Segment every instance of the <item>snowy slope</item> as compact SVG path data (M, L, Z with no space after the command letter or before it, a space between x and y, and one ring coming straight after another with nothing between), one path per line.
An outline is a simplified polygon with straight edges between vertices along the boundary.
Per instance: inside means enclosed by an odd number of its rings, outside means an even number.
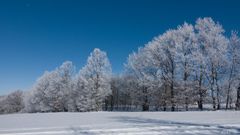
M79 113L49 113L27 114L22 114L0 115L0 135L69 135L88 134L92 135L99 134L114 134L121 135L129 134L133 135L137 134L141 135L168 134L221 134L240 134L240 112L230 111L225 112L221 111L219 112L101 112Z

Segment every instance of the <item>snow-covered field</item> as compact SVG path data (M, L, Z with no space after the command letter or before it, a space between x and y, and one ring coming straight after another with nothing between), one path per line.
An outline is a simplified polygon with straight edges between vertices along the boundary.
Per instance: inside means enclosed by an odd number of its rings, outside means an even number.
M125 134L135 135L174 134L180 134L184 135L191 134L217 134L215 135L224 134L222 135L231 134L240 134L240 112L230 111L218 111L216 112L101 112L79 113L49 113L27 114L20 114L0 115L0 135L77 135L84 134L93 135L100 134L104 135L108 134L127 135Z

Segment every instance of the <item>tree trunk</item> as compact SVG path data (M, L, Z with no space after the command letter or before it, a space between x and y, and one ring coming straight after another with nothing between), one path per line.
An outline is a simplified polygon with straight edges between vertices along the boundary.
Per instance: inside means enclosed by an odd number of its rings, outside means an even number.
M167 109L167 105L166 100L167 102L167 96L166 98L167 94L167 86L165 81L164 86L164 93L163 100L164 98L163 103L163 111L166 111Z
M230 96L231 86L233 74L235 62L234 61L234 56L231 61L230 76L229 74L228 85L227 93L226 106L226 110L227 110L229 106L229 101L230 103L229 99L230 101ZM230 105L231 107L231 104Z
M166 111L167 110L166 106L166 102L164 100L163 111Z
M220 100L220 89L218 84L218 76L216 75L215 81L216 80L216 85L217 85L217 110L220 110L221 109L221 100ZM217 73L216 73L217 74Z
M105 110L103 111L108 111L108 104L109 100L107 99L105 99L105 109L104 107Z
M189 105L188 101L188 97L186 97L185 100L185 110L188 111L188 103Z
M236 110L240 110L240 85L237 90L237 97L236 106Z
M172 82L171 87L171 103L172 107L171 105L171 111L175 111L175 106L174 97L173 84Z
M203 92L201 87L200 85L199 91L199 95L198 108L199 110L203 110Z
M202 101L200 100L199 99L198 105L198 109L202 111L203 109Z
M171 106L171 111L175 111L175 101L174 101L174 70L172 69L172 78L171 78L172 80L171 80L171 104L172 106ZM173 68L173 67L172 67Z
M229 83L227 91L227 94L226 105L225 109L228 110L230 97L230 89L231 85L230 87L230 81Z
M110 111L113 111L114 105L114 99L112 94L110 97L110 104L111 106Z
M148 101L149 103L148 99L148 95L147 88L145 87L143 87L144 101L142 106L142 110L145 111L149 111L149 104Z
M202 70L202 66L200 67L201 69L201 71L199 79L199 83L198 86L199 84L198 91L199 96L198 103L198 108L199 110L203 110L203 96L202 83L203 75Z
M149 105L145 103L144 103L142 107L143 109L143 111L149 111Z
M233 97L229 96L229 108L232 109L233 107L232 108L232 104L233 100L232 102L232 98Z
M189 94L190 96L187 86L186 82L187 83L188 76L189 76L187 72L187 63L185 60L184 65L184 78L183 76L184 84L184 88L185 102L185 107L186 111L188 111L189 99Z
M214 74L215 76L214 70L212 65L211 78L211 94L212 100L213 110L216 110L216 100L215 96L214 83L215 79Z

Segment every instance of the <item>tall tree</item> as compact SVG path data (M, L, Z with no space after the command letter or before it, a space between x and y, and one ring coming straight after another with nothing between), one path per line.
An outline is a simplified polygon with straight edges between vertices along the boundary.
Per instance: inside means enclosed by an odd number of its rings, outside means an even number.
M87 63L83 68L81 71L81 74L86 81L86 85L85 85L84 89L87 89L90 94L90 110L97 111L103 110L102 109L102 108L104 104L105 98L111 94L111 87L110 83L111 79L111 66L106 53L102 51L99 49L94 49L94 50L90 55L88 58Z
M89 85L87 79L84 75L84 71L82 70L80 70L73 82L74 84L73 92L75 96L74 97L75 104L77 111L83 112L90 111L91 111L91 106L90 102L91 94L91 90L88 85Z
M177 83L176 73L177 69L177 60L176 47L178 43L177 38L178 38L177 35L176 30L169 30L162 35L154 39L154 40L150 46L152 46L152 50L156 50L153 56L157 56L157 61L152 64L159 63L159 59L161 59L160 62L160 69L157 73L163 76L161 76L164 80L165 85L166 83L166 89L167 87L170 91L169 93L170 95L171 111L175 111L176 103L176 99L175 95L176 91ZM156 69L158 67L157 65Z
M67 61L66 61L57 69L56 70L56 71L58 75L58 84L56 84L60 86L56 86L60 89L57 91L62 92L63 96L63 101L64 111L75 111L76 107L75 109L73 97L76 96L73 93L73 76L75 72L75 68L72 63L73 62Z
M178 93L179 102L182 102L182 104L185 104L185 108L188 112L188 106L193 99L194 95L193 88L191 85L193 85L193 81L191 78L191 77L193 73L193 60L194 62L193 56L196 46L196 35L194 32L194 28L192 25L185 23L183 25L178 27L177 32L177 39L176 37L177 42L176 46L177 62L176 60L178 70L180 74L179 82L179 86L180 92L178 92L179 94Z
M207 64L206 63L207 69L207 73L210 84L210 87L212 99L213 109L220 109L221 100L220 97L220 82L223 77L222 77L226 64L227 59L226 58L226 53L228 42L227 38L223 35L224 31L222 27L219 23L215 23L211 18L199 18L196 22L195 28L196 28L198 36L198 42L201 47L204 51Z
M228 65L228 80L227 84L226 101L226 109L228 109L230 105L231 107L231 102L230 102L233 97L231 97L233 90L235 86L236 81L238 81L238 77L240 73L239 67L240 65L240 53L239 55L240 49L240 40L238 36L237 37L237 32L232 32L229 45L228 48L228 54L229 60Z
M156 82L160 82L157 75L158 71L157 73L158 70L153 68L151 61L152 61L150 57L148 49L146 46L149 46L147 45L143 48L139 48L137 53L131 53L133 54L129 55L128 60L126 66L127 74L128 74L137 80L137 85L135 89L131 89L134 91L135 95L135 101L137 98L138 102L142 105L142 110L145 111L149 111L149 107L152 101L152 97L154 96L155 89L156 84L159 85L161 85L156 83Z

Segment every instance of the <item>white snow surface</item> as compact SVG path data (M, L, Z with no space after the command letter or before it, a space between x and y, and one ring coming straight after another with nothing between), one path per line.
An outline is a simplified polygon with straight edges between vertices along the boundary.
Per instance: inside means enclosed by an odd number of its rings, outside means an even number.
M234 111L214 111L216 112L208 111L210 112L205 111L203 112L98 112L76 113L47 113L25 114L18 114L0 115L0 135L86 135L112 135L160 135L189 135L196 134L207 135L214 134L219 135L236 134L240 135L240 112Z

